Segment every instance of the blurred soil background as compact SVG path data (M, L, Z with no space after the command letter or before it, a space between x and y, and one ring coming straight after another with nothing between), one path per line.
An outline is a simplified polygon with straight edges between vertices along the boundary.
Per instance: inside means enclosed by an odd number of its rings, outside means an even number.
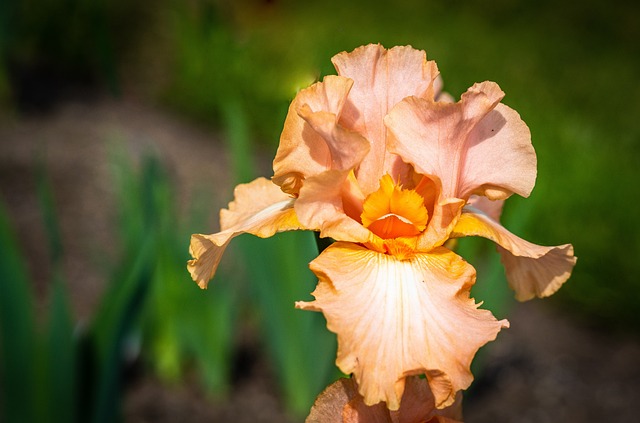
M339 374L332 366L336 344L319 314L292 310L294 299L308 299L316 281L305 268L312 254L306 239L237 240L209 291L199 291L185 270L189 233L216 231L218 209L227 205L235 184L271 174L270 165L289 102L297 90L332 72L330 56L373 41L390 46L411 43L438 63L447 91L457 97L473 83L488 79L498 82L507 95L504 102L518 111L531 128L539 162L538 182L530 199L509 199L502 222L515 233L542 245L573 243L579 260L572 279L553 298L515 304L491 243L465 239L459 252L479 269L475 298L512 326L481 351L474 365L475 382L465 397L465 422L532 422L635 421L640 409L640 333L639 226L640 88L640 8L589 1L573 6L547 1L530 3L502 0L489 5L475 0L467 3L404 1L391 5L332 1L314 5L285 1L109 2L69 1L63 9L57 1L11 0L0 5L0 199L16 242L3 244L3 256L12 247L27 276L3 277L2 285L25 279L31 293L21 314L32 310L35 338L44 337L50 321L66 315L70 357L82 361L81 334L95 334L96 345L108 345L110 316L122 314L126 335L118 338L114 367L108 367L110 353L98 352L93 374L109 368L119 375L115 390L101 391L100 376L87 383L81 367L67 363L73 375L65 404L74 410L110 397L120 412L112 419L128 422L300 422L313 397ZM8 324L21 318L0 311L0 359L11 356L10 345L20 326ZM121 292L136 292L122 275L135 274L138 261L151 269L141 285L140 303L129 303ZM0 410L11 408L9 392L16 389L9 364L0 369ZM47 416L47 389L39 387L35 408ZM32 380L21 385L27 393L45 365L34 365ZM44 341L33 341L41 362L49 353ZM86 383L94 387L87 403L79 392ZM80 418L86 411L71 411L77 421L102 421ZM14 299L0 298L5 312ZM59 315L57 289L64 293Z

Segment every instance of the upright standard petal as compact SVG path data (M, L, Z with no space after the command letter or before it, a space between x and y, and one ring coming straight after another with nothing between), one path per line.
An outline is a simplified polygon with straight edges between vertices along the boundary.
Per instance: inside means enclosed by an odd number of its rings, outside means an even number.
M466 206L452 233L452 237L473 236L481 236L492 240L499 245L498 250L505 268L508 281L519 301L524 301L537 297L546 297L555 293L570 276L577 259L574 255L573 246L569 244L549 247L536 245L518 237L507 230L497 222L493 220L479 210Z
M353 131L347 130L337 124L337 116L331 113L322 111L314 112L309 106L305 104L298 110L299 114L325 142L330 154L330 162L326 169L349 170L357 167L369 151L370 147L368 141L358 133ZM315 175L308 173L309 177Z
M193 258L188 262L187 267L192 277L202 289L206 288L209 281L214 275L223 253L232 238L242 233L249 233L264 238L272 236L277 232L289 230L304 229L300 224L295 214L294 207L295 200L290 196L284 193L270 181L264 178L259 178L249 183L238 185L234 190L235 200L229 204L229 208L221 210L221 232L209 235L195 234L191 236L190 252Z
M332 153L323 135L319 133L308 123L309 117L316 113L323 114L325 124L319 126L323 128L325 132L332 132L327 128L332 122L334 126L339 118L347 96L354 82L347 78L336 76L327 76L323 82L319 82L299 92L291 104L286 118L278 149L273 163L274 173L273 181L289 194L297 195L302 181L308 176L317 174L331 168L332 160ZM301 110L306 115L307 119L300 114Z
M507 320L497 321L489 311L478 309L478 305L469 296L470 289L475 280L475 270L454 253L444 248L437 248L428 253L417 253L410 259L401 261L392 256L372 251L355 244L338 242L327 248L310 266L319 279L313 302L297 302L296 307L323 312L327 320L327 327L338 335L338 352L337 365L345 374L353 373L366 405L373 405L384 400L390 410L398 410L404 389L406 377L416 374L426 374L438 409L454 403L456 392L469 386L473 378L469 369L473 356L482 345L495 338L500 329L508 326Z
M458 103L436 102L430 99L412 97L399 102L384 120L390 132L389 150L414 166L419 173L438 176L442 182L444 196L467 199L473 194L482 195L492 199L504 199L514 193L527 197L533 188L536 176L536 156L531 142L529 129L516 112L499 102L505 95L495 83L485 82L473 86L464 94Z
M438 71L435 62L427 61L425 52L406 46L386 49L380 45L371 44L356 49L349 53L343 52L333 57L332 61L339 75L352 79L354 84L343 109L340 121L342 125L361 134L371 142L371 151L357 170L357 177L364 192L368 194L376 190L381 176L388 173L396 177L402 176L407 167L398 157L387 152L386 141L386 129L383 122L383 118L393 106L407 96L427 97L433 99L435 95L434 84Z

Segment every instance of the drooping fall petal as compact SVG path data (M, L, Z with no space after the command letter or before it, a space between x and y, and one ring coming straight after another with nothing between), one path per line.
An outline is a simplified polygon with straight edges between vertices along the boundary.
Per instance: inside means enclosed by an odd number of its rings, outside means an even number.
M208 282L214 275L222 255L228 244L232 238L242 233L249 233L264 238L272 236L277 232L289 230L303 229L297 218L293 207L294 199L280 190L280 188L265 178L259 178L249 183L238 185L234 190L235 200L229 204L229 208L221 210L221 231L211 235L194 234L191 238L190 251L193 259L189 261L187 267L192 277L202 289L206 288Z
M365 404L363 398L358 392L358 387L354 379L340 379L329 386L318 396L305 423L444 423L460 423L462 418L461 402L461 394L452 406L442 409L437 409L427 381L416 376L407 377L400 410L390 411L383 402L369 407Z
M390 255L378 253L355 244L338 242L327 248L310 266L319 279L313 302L297 302L296 307L323 312L327 320L327 327L338 335L338 367L347 374L353 373L366 405L372 405L384 400L390 410L398 410L405 385L405 377L414 374L426 374L438 408L443 408L453 403L457 391L467 388L473 379L469 369L471 361L477 350L487 342L494 339L501 328L509 326L507 320L497 321L489 311L480 309L473 299L469 298L469 291L475 280L475 271L471 266L446 248L437 248L427 254L418 252L409 259L401 261Z
M574 255L573 248L571 244L550 247L537 245L529 242L518 237L507 230L497 222L493 220L479 210L466 207L452 233L452 237L471 236L481 236L492 240L498 244L498 250L505 268L508 281L519 301L524 301L537 297L546 297L554 294L570 276L577 259Z
M433 99L436 94L434 84L438 71L435 62L427 61L425 52L406 46L386 49L380 45L371 44L356 49L350 53L344 52L333 57L332 61L339 75L352 79L354 84L343 109L340 121L344 127L358 132L368 139L372 149L358 169L357 178L364 192L368 194L376 190L381 176L388 173L396 177L403 177L407 167L397 156L387 153L386 138L386 129L383 122L383 118L393 106L407 96L427 97Z
M457 103L436 102L431 99L413 97L407 98L394 107L384 120L391 134L389 138L389 150L400 156L420 173L440 177L444 196L466 199L473 194L482 195L492 199L503 199L514 193L527 197L534 186L536 175L536 157L531 142L529 129L516 112L499 102L505 95L494 82L483 82L470 88Z

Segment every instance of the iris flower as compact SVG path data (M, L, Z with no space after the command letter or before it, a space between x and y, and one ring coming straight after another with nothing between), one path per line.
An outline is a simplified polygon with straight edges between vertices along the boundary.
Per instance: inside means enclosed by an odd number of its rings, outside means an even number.
M447 247L447 240L467 236L481 236L497 242L509 283L519 300L550 296L567 280L576 261L571 244L545 248L528 242L507 231L498 221L503 200L515 193L527 198L535 184L536 158L528 128L516 111L501 103L504 94L495 82L476 83L455 102L441 91L441 81L435 62L427 61L425 53L407 46L387 49L379 45L367 45L332 57L338 75L329 76L298 93L289 108L274 163L273 179L260 178L235 188L235 199L220 215L221 232L210 235L195 234L191 238L189 272L202 289L213 276L225 248L233 237L246 232L265 238L283 230L311 230L336 241L309 264L319 280L311 302L296 302L296 308L323 312L329 329L338 335L337 366L354 377L366 405L385 402L389 410L399 410L407 376L425 374L437 408L453 405L458 391L468 388L473 378L469 366L477 350L509 324L481 308L469 294L477 276L473 267Z

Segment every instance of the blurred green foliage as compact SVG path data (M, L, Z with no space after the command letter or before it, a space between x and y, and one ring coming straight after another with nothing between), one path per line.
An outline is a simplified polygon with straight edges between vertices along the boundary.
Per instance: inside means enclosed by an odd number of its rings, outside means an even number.
M238 309L237 304L238 299L237 288L229 284L217 285L206 291L201 291L191 279L186 269L186 262L189 257L185 244L196 225L196 221L204 220L194 207L185 220L179 217L174 186L158 159L151 156L144 158L137 172L135 164L120 150L113 157L113 174L116 181L119 216L118 227L123 248L122 263L134 260L143 253L145 248L151 248L149 268L151 282L142 314L142 321L140 327L144 355L159 375L168 382L178 382L190 368L195 368L208 392L218 396L224 395L228 391ZM140 242L150 237L151 247L145 246Z
M257 325L262 333L260 343L265 346L277 374L285 405L296 417L305 415L315 397L338 374L334 365L335 337L327 331L321 314L295 310L294 301L306 298L316 282L307 265L318 253L312 234L289 233L266 240L241 238L207 291L199 290L184 267L189 257L185 242L205 218L201 213L201 205L195 204L187 218L180 218L176 207L174 187L159 160L152 155L135 164L122 150L116 150L111 160L117 200L118 250L114 262L108 265L108 286L89 324L79 329L73 319L64 288L65 282L61 264L64 254L53 194L44 169L40 170L38 189L52 266L50 316L44 329L36 324L33 299L21 256L4 214L0 215L0 244L3 252L0 265L0 416L7 422L36 421L79 421L108 422L120 420L120 404L126 368L139 356L167 383L178 383L190 372L195 372L208 393L221 400L228 393L234 369L239 363L233 355L242 331ZM235 138L244 133L242 120L233 120ZM242 327L237 322L242 315L244 321Z
M208 392L223 397L229 387L236 311L236 294L233 286L222 284L206 292L199 290L184 269L188 254L183 242L192 231L177 218L173 188L159 161L149 155L138 167L120 153L112 159L117 188L120 238L118 257L109 267L109 283L95 314L88 325L80 326L74 322L64 286L66 285L61 264L64 254L53 194L44 167L39 171L38 188L43 221L46 230L52 271L50 289L49 316L44 325L36 324L34 301L27 273L4 209L0 209L0 246L3 252L0 256L0 419L7 422L39 421L64 422L82 421L111 422L120 420L120 404L126 368L136 359L142 346L143 356L161 378L169 382L177 382L189 368L195 368Z
M24 263L16 248L14 236L10 229L4 206L0 211L0 241L3 253L0 257L0 311L0 345L1 349L0 374L2 380L1 391L3 408L2 413L3 420L16 423L21 418L35 422L35 407L24 410L28 415L23 414L19 407L10 407L11 404L32 404L32 388L37 385L37 375L35 365L35 323L32 311L32 300Z
M111 422L118 420L121 395L121 381L124 373L125 361L123 346L138 321L139 307L144 300L149 280L145 270L149 261L148 247L134 259L122 264L119 278L110 286L110 291L125 294L107 296L109 303L102 303L102 310L88 328L79 329L75 326L65 290L65 282L61 264L63 251L51 188L43 169L38 178L38 187L41 209L46 230L52 271L51 275L49 313L44 325L37 325L34 300L28 276L14 235L11 230L4 208L0 208L0 246L3 253L0 259L0 418L7 422L72 422L76 421Z

